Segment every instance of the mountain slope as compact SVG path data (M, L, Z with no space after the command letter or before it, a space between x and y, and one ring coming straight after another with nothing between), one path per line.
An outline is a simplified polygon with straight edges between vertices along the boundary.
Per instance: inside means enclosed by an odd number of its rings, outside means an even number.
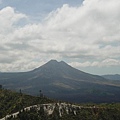
M103 77L99 76L86 73L82 71L76 69L70 66L64 62L63 61L59 62L57 62L56 60L52 60L50 61L44 65L32 71L39 74L40 72L41 76L50 77L61 77L66 78L66 77L68 78L82 80L87 80L85 81L89 80L91 82L95 80L95 81L98 80L104 80Z
M1 84L6 88L13 89L19 91L19 89L21 89L26 93L32 94L33 95L37 95L39 90L41 89L45 95L49 96L50 97L68 101L77 102L92 102L90 101L97 102L114 102L119 101L120 97L120 92L119 94L120 88L120 82L110 81L100 76L89 74L76 69L70 66L64 62L63 61L59 62L58 63L56 60L52 60L38 68L28 72L18 73L0 73L0 84Z

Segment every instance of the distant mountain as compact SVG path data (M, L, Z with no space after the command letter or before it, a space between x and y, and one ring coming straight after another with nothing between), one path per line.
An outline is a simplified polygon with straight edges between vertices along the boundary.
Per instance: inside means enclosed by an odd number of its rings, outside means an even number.
M120 75L119 74L115 74L113 75L103 75L102 77L106 78L104 79L115 80L120 80Z
M1 73L0 76L0 84L2 84L4 88L13 89L19 91L20 88L23 92L28 93L34 95L38 95L39 90L42 90L44 94L50 97L62 100L70 101L75 102L116 102L120 100L120 92L119 94L120 88L120 82L118 81L110 81L102 77L97 75L93 75L76 69L72 67L63 61L59 62L55 60L52 60L40 67L28 72L14 73Z
M34 74L38 75L42 77L49 78L54 78L58 77L65 78L75 79L79 81L83 81L84 79L84 81L93 82L97 82L97 80L105 80L103 77L95 75L93 75L83 72L72 67L63 61L59 62L56 61L56 60L52 60L50 61L44 65L30 72L36 73Z

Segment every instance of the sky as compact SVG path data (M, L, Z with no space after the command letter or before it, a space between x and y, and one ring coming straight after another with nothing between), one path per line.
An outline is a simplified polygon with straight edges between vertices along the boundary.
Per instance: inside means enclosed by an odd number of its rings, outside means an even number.
M34 69L44 64L50 60L53 59L60 61L65 61L70 65L78 69L88 73L100 75L107 74L120 74L120 0L59 0L61 1L53 0L0 0L0 72L14 72L29 71Z

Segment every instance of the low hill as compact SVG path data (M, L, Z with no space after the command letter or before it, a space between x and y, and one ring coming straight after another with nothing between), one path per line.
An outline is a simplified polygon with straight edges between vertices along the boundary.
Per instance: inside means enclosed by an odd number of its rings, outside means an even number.
M104 79L115 80L120 80L120 75L119 74L115 74L113 75L103 75L102 77L106 78Z
M40 98L41 97L35 97L28 95L22 94L21 92L19 93L13 92L9 90L6 90L0 89L0 120L81 120L119 120L120 116L120 103L104 104L70 104L70 103L54 101L44 97Z
M67 101L80 103L81 102L118 102L120 99L120 92L119 94L120 88L120 81L111 81L97 75L93 75L76 69L72 67L63 61L59 62L55 60L52 60L47 63L41 66L40 67L28 72L14 73L0 73L0 84L2 84L4 88L10 89L18 91L19 91L20 88L25 93L33 95L37 95L39 90L41 89L45 95L50 97L53 98Z
M4 117L5 115L13 113L18 111L24 108L32 105L37 104L49 103L54 102L53 100L49 99L46 97L36 97L28 95L21 93L14 92L9 90L4 89L0 89L0 118Z

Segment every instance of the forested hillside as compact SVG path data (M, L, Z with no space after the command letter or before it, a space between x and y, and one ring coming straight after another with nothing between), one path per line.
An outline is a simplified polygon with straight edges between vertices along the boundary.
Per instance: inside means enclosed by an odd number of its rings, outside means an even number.
M26 107L36 104L50 103L54 101L52 100L51 100L45 97L36 97L28 95L23 94L20 90L20 93L18 93L8 90L0 89L0 118L4 117L4 116L18 111Z
M3 118L1 120L119 120L120 116L120 103L113 103L109 104L105 103L101 104L93 104L95 103L89 104L76 104L51 100L43 96L35 97L28 95L22 94L21 90L20 93L13 92L8 90L0 89L0 118ZM6 117L6 118L3 117L7 116Z
M49 104L31 107L30 109L24 109L21 111L18 112L20 113L16 115L18 116L11 115L11 116L6 119L8 120L119 120L120 116L120 104L115 104L93 105L95 106L91 105L87 106L88 105L83 106L79 105L75 105L62 103L56 103L54 104Z

